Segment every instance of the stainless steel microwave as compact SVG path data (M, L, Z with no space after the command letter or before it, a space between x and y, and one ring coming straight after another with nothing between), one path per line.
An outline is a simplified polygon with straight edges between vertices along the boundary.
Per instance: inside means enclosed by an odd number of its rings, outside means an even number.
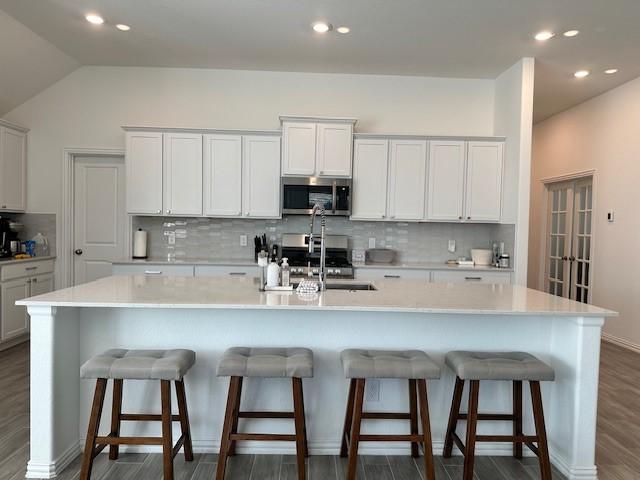
M341 178L297 177L282 177L281 183L282 187L282 214L310 214L314 205L319 203L325 206L325 215L347 216L351 215L351 193L352 183L351 179Z

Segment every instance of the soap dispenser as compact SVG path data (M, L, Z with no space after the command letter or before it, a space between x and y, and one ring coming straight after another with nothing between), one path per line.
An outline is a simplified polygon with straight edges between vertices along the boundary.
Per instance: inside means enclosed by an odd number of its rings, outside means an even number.
M275 287L279 286L280 280L280 268L276 262L276 261L272 260L269 264L267 271L267 287Z

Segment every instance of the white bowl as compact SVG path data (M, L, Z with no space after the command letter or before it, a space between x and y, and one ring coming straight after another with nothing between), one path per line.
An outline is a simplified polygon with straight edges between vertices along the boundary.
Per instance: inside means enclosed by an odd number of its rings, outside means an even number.
M477 265L490 265L492 260L493 254L492 250L486 249L471 249L471 255L473 262Z

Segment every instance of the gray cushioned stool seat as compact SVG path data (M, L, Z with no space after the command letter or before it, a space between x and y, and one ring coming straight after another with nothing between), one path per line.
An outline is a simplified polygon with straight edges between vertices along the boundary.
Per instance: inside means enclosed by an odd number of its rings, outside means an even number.
M346 378L389 378L412 379L440 379L440 368L425 352L417 350L398 351L378 350L348 349L341 352L341 356L344 372Z
M453 351L446 354L445 362L456 374L461 380L500 380L541 381L553 381L556 374L552 368L534 356L524 352L487 352Z
M111 349L88 360L81 368L81 378L101 378L147 380L180 380L195 363L195 352L183 349L173 350L139 350Z
M217 376L262 377L285 377L308 378L313 377L313 352L306 348L264 348L234 347L226 350L217 368Z

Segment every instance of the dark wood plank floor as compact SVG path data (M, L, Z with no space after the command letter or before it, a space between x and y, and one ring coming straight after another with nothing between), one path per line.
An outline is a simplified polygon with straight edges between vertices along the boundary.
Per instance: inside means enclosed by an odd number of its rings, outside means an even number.
M632 480L640 478L640 372L638 367L640 356L608 344L603 344L597 455L601 480ZM29 350L26 344L0 353L0 480L16 480L24 478L25 468L29 453ZM287 480L296 478L295 457L286 455L240 455L231 459L227 478L237 480ZM124 454L117 462L110 462L106 455L100 455L95 464L93 480L158 480L162 478L162 462L159 454ZM415 462L410 456L361 456L358 478L369 480L424 480L424 471L422 461ZM508 457L479 457L476 466L476 480L533 480L539 478L536 458L527 458L521 462ZM184 462L180 454L176 460L176 480L213 480L218 455L197 455L193 463ZM345 471L345 461L337 457L315 456L309 459L309 478L321 480L343 479ZM437 479L442 480L456 480L462 478L461 458L444 459L437 456ZM74 480L78 478L80 462L79 457L59 476L58 480ZM554 480L564 478L554 470Z

